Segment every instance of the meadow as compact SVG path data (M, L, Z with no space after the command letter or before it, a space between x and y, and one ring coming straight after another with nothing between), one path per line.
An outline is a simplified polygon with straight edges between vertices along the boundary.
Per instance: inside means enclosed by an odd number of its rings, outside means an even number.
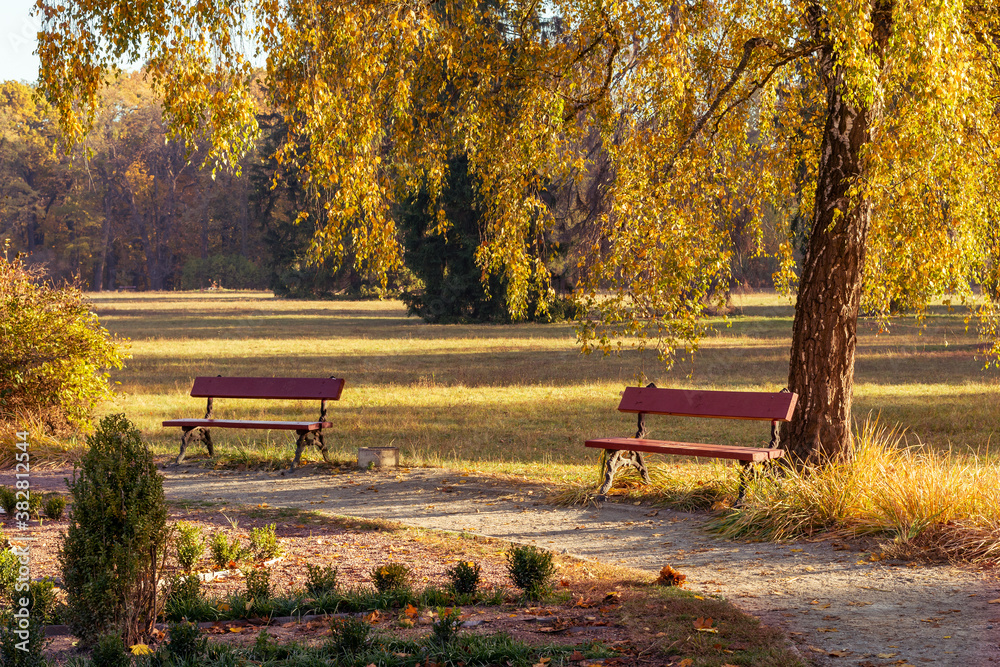
M359 446L398 446L406 465L443 465L585 483L596 476L597 453L582 446L585 438L633 434L635 418L615 411L623 386L654 380L658 386L775 391L785 386L793 309L787 299L767 292L736 297L737 311L727 320L715 318L698 351L667 370L652 351L627 350L619 356L581 355L569 324L429 325L407 314L397 301L297 301L277 299L265 292L177 292L134 294L104 293L90 296L103 325L131 342L131 359L112 378L120 395L102 411L123 411L139 426L158 455L176 454L180 429L162 429L163 419L203 416L205 400L189 397L191 381L197 375L338 376L347 380L341 401L331 404L329 442L338 460L351 461ZM882 424L903 428L906 443L991 457L990 444L1000 430L1000 395L997 371L985 369L984 348L960 311L934 305L922 322L911 317L892 320L889 333L881 333L874 319L860 323L854 414L859 422L874 414ZM652 437L726 444L763 444L769 436L767 424L680 418L651 418ZM294 451L288 432L215 431L221 462L286 466ZM219 400L215 401L217 418L316 419L319 407L311 402ZM307 459L318 460L316 451L307 451ZM190 453L203 456L197 445Z

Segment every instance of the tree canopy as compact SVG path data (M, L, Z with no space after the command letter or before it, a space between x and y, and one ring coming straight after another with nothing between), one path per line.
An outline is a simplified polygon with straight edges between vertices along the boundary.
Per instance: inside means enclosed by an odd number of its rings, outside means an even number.
M235 166L258 132L251 102L258 82L288 125L287 141L274 153L279 163L295 163L319 206L312 249L315 258L353 258L365 271L382 275L400 264L401 237L392 216L393 205L425 187L434 213L451 158L465 154L485 208L477 260L485 275L503 274L512 313L524 312L531 291L545 291L548 278L540 246L553 219L549 196L554 187L595 178L595 142L607 168L600 192L606 202L577 258L582 272L579 296L590 306L579 330L584 349L610 349L633 336L652 341L665 356L698 343L703 306L729 284L735 224L753 252L766 252L765 238L780 237L778 283L798 292L788 387L801 395L795 418L785 432L788 448L805 460L848 452L857 318L862 311L886 316L895 307L919 308L941 294L978 305L986 327L996 332L991 301L977 301L976 288L996 283L998 96L1000 9L990 0L844 0L740 3L585 0L528 1L218 0L39 0L41 86L72 141L89 129L100 87L122 62L145 62L172 133L192 145L202 132L212 140L204 161L214 167ZM447 233L448 219L442 212L436 233Z

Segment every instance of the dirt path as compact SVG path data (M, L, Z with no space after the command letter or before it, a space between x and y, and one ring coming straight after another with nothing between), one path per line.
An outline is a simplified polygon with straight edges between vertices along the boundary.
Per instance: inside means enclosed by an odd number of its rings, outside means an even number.
M654 572L668 564L688 575L689 590L721 595L770 624L784 627L805 657L818 665L951 665L970 667L1000 663L1000 604L988 603L1000 597L998 578L949 566L911 566L870 561L868 556L831 541L780 545L730 542L704 532L704 515L608 503L599 508L561 508L544 504L544 487L437 469L419 469L389 473L360 471L332 475L307 469L296 474L213 472L194 467L164 469L168 499L309 509L338 514L395 520L409 525L487 535Z

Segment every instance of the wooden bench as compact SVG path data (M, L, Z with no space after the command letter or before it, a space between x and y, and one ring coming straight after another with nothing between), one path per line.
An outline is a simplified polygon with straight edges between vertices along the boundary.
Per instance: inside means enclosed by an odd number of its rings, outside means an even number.
M187 446L198 438L205 443L210 456L215 456L210 432L211 428L231 428L269 430L294 430L297 434L296 453L291 466L292 471L299 463L303 449L310 443L318 448L325 460L329 461L322 430L333 425L327 421L327 400L339 400L345 380L336 378L275 378L253 377L196 377L190 395L194 397L207 397L207 409L203 419L182 419L163 421L163 427L181 427L183 432L179 454L175 463L183 462ZM213 402L215 398L282 399L320 400L320 416L316 422L213 419Z
M603 466L604 479L597 496L604 497L611 488L615 474L623 467L636 467L646 484L650 481L643 453L654 453L738 460L743 467L737 503L741 502L745 492L746 474L752 464L782 457L785 451L778 448L779 440L778 424L791 418L798 395L784 390L780 392L747 392L688 390L657 388L652 383L646 387L627 387L618 408L621 412L638 413L638 428L634 438L606 438L587 440L585 446L607 450ZM693 417L763 420L771 421L771 440L768 447L731 446L654 440L648 439L645 418L646 414L656 414Z

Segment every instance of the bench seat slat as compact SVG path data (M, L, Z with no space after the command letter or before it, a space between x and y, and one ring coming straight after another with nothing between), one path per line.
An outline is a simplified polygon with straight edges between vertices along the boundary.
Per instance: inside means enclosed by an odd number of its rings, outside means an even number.
M758 462L782 457L785 450L774 448L748 447L676 442L630 438L604 438L588 440L584 443L587 447L609 449L715 458L732 459L751 462Z
M211 419L180 419L161 422L163 427L171 427L237 428L250 429L273 430L303 430L312 431L332 427L332 422L299 422L277 421L243 420Z
M344 386L344 380L340 378L234 377L196 377L190 395L194 397L232 398L339 400Z
M692 390L646 387L626 387L618 409L622 412L643 413L696 417L785 421L790 420L797 400L797 394L788 392L751 392Z

